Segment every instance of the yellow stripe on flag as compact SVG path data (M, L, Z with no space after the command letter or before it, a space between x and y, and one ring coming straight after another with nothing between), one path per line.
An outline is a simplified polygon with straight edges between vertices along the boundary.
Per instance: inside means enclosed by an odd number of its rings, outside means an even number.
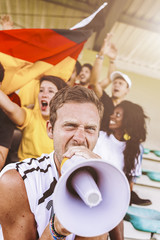
M66 81L68 80L74 68L74 67L76 60L70 57L68 57L63 60L54 66L51 64L41 61L37 61L39 62L32 63L16 58L13 57L6 54L0 53L0 61L3 65L6 71L5 72L5 76L2 85L2 90L7 94L9 94L21 88L34 79L38 79L40 76L45 75L53 75L61 78L65 80Z

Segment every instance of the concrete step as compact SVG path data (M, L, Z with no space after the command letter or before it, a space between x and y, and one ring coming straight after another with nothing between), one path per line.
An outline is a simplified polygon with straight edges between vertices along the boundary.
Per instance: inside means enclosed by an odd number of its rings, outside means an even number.
M145 205L145 208L154 209L158 211L160 211L160 207L159 200L160 192L159 188L157 188L150 186L146 185L144 186L137 184L135 184L133 190L142 198L149 199L152 201L152 205L146 206ZM152 240L150 239L160 240L160 234L154 234L151 238L151 233L147 232L139 231L134 228L130 222L126 221L124 221L124 232L125 240ZM141 207L141 206L134 205L134 206ZM142 206L143 207L144 209L144 206Z
M150 199L152 202L152 204L148 206L145 206L145 208L154 209L158 211L160 211L160 190L159 188L155 188L145 185L147 186L143 186L135 184L133 190L137 193L139 197L146 199Z
M160 192L160 182L154 181L150 179L147 175L141 175L138 179L137 177L136 184L136 185L140 185L145 187L146 186L154 188L158 188Z
M125 240L133 239L134 240L136 239L141 240L150 240L151 238L151 233L146 232L138 231L134 228L130 222L126 221L124 221L124 232Z
M142 161L142 170L146 170L156 172L160 172L160 161L155 159L156 158L146 158L144 157ZM137 179L136 184L143 186L147 185L148 186L158 188L160 188L160 182L151 180L147 175L143 175L143 174L138 178Z
M155 160L148 158L143 158L142 161L142 169L147 170L156 171L160 171L160 161Z
M157 156L153 153L149 153L147 154L143 154L143 159L145 159L155 161L160 162L160 157Z

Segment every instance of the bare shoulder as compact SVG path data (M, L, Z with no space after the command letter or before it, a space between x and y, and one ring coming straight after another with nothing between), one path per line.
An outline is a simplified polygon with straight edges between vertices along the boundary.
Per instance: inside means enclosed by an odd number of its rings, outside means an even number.
M23 190L23 187L25 191L25 187L24 182L23 180L19 173L18 173L15 169L9 170L4 173L0 178L0 191L3 190L4 192L9 190L10 191L15 190L17 188Z
M0 211L0 221L2 216L3 218L5 212L10 210L12 212L17 211L20 206L21 206L21 201L23 205L24 204L27 197L25 187L23 180L20 175L16 170L9 170L0 177L0 197L1 195L0 202L0 209L2 209L2 211Z

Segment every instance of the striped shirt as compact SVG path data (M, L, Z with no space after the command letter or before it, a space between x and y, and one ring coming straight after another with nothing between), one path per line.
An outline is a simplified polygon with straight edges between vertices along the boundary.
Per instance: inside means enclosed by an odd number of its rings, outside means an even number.
M31 212L34 214L37 225L37 231L40 237L48 224L54 212L53 204L54 194L54 189L59 177L58 174L53 157L55 156L53 152L49 154L43 154L38 158L28 158L21 162L9 164L1 171L0 176L5 172L12 169L16 169L22 177L24 181L25 185L30 206ZM69 235L65 240L73 240L75 236Z

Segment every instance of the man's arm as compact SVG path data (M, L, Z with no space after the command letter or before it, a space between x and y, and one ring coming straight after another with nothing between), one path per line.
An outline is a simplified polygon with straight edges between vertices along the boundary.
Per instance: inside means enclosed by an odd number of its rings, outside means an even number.
M109 235L111 240L122 240L124 239L123 232L123 221L121 221L114 229L110 231ZM108 238L108 234L106 233L100 236L94 237L87 237L75 236L75 240L86 240L84 239L91 240L107 240ZM53 239L50 232L49 225L48 225L43 233L43 234L39 240L51 240ZM64 234L64 230L62 226L63 231L62 229L61 231L61 228L58 228L58 233L63 234Z
M76 78L77 76L75 67L74 69L69 80L67 82L68 85L72 87L73 86L75 85Z
M107 233L100 236L94 237L87 237L75 236L74 240L106 240L108 239L108 235ZM53 236L52 238L49 227L49 223L42 235L40 239L38 240L53 240ZM63 226L59 223L58 222L54 224L55 226L55 230L56 228L57 232L61 234L65 234L66 236L69 235L68 233L66 234L66 229L65 232ZM58 230L57 231L56 225L57 223L58 225Z
M65 236L70 235L68 234L72 234L69 232L63 227L55 215L54 218L54 228L58 234ZM50 222L45 229L40 239L38 240L53 240L53 238L50 231Z
M3 146L0 146L0 172L3 167L5 163L8 153L9 149Z
M15 103L11 101L7 95L1 90L0 91L0 107L10 119L14 123L19 126L20 126L24 123L26 115L25 110L19 106Z
M116 47L111 41L112 34L110 33L108 33L106 38L105 38L103 46L102 45L103 50L103 54L105 54L109 59L109 63L108 70L106 78L101 81L100 84L103 90L104 89L111 83L111 81L110 76L112 72L116 70L115 61L115 60L117 56L117 49Z
M3 235L5 240L15 240L19 239L24 240L37 240L37 233L35 220L30 208L25 187L24 183L21 177L17 171L15 170L9 170L1 176L0 181L0 210L1 208L0 215L0 223L2 227Z
M113 240L124 240L124 232L123 219L114 229L109 232L110 239Z
M91 84L93 89L97 95L99 97L103 96L102 95L103 90L111 83L110 76L111 73L116 69L114 61L115 61L117 54L117 50L115 46L111 41L112 34L110 33L108 33L99 52L99 53L96 57L96 59L93 67L91 76L90 83ZM108 56L109 60L109 64L108 71L106 78L99 82L99 79L103 64L103 60L105 55Z

